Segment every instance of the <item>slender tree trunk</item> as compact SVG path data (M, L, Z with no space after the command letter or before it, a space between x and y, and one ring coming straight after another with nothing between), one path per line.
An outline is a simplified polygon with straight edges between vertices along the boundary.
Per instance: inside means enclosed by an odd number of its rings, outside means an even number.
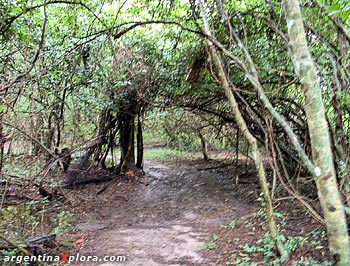
M198 134L200 138L201 142L201 150L203 155L203 159L207 161L208 160L209 160L207 145L204 135L202 134L200 129L198 129Z
M141 117L141 111L139 111L137 125L137 156L136 167L140 169L143 169L143 151L144 153L143 146L143 131Z
M305 97L305 110L307 118L311 142L313 159L315 166L316 180L319 198L325 218L328 233L329 247L337 266L350 266L350 251L349 238L344 211L344 207L341 200L336 178L332 155L331 144L319 80L314 63L309 52L302 20L299 1L295 0L283 0L283 5L287 24L293 62L303 88Z
M271 236L275 242L283 260L287 259L288 255L281 242L277 239L278 233L276 223L274 218L274 214L271 197L266 178L266 175L261 154L259 150L257 139L250 132L240 111L236 100L232 92L229 80L222 65L221 59L215 47L212 44L209 49L213 63L217 68L219 78L222 85L224 87L225 93L232 108L235 120L241 132L248 142L252 150L252 157L254 160L256 168L258 173L259 181L263 194L269 228Z
M340 179L343 184L343 194L345 198L344 201L347 205L347 207L350 207L350 161L349 154L350 150L347 143L346 138L346 132L343 125L343 110L339 102L338 96L335 90L332 100L332 105L334 109L335 117L334 116L335 122L335 126L332 133L331 130L331 138L332 136L335 151L334 155L338 158L336 161L338 169L338 179Z
M52 150L52 149L54 145L54 136L55 130L53 124L52 126L52 122L54 115L53 117L52 110L49 115L47 126L46 141L45 145L48 149Z
M334 136L333 138L337 156L338 156L339 176L343 183L345 200L348 208L350 207L350 147L347 141L346 136L343 120L343 107L340 102L340 93L345 91L347 86L345 77L341 68L347 64L345 61L348 52L347 45L347 39L343 31L337 28L337 35L339 51L339 55L338 60L332 59L335 85L332 101L332 105L334 109L335 113L335 120L336 122L334 130Z
M108 154L105 153L103 156L102 152L103 154L103 147L107 142L108 144L107 134L108 132L111 128L111 120L113 119L112 114L110 109L106 108L101 113L99 120L98 131L98 135L101 139L102 140L98 143L94 152L94 160L99 163L101 163L102 167L105 167L105 160Z
M3 120L4 114L1 109L0 112L0 177L2 177L2 172L4 157L4 139ZM1 104L0 102L0 106L1 108Z
M60 112L56 122L57 131L56 148L59 148L61 144L62 135L62 131L64 126L64 109L68 87L67 84L64 88L62 97L59 108Z
M257 139L252 135L240 111L234 95L231 89L233 85L232 85L228 76L224 68L222 59L217 49L211 41L208 41L208 49L211 60L215 68L220 82L224 89L225 93L233 112L234 118L239 129L248 142L252 150L252 154L258 174L259 181L264 199L266 214L270 233L280 253L283 260L287 259L288 255L282 244L277 237L278 235L277 226L275 220L271 197L266 178L266 175L261 154L259 150ZM200 0L201 13L204 26L204 33L211 37L211 33L202 2Z

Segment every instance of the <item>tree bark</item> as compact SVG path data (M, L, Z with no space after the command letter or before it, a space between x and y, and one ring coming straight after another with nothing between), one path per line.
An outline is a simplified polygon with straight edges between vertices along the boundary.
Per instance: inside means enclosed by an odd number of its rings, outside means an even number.
M135 131L134 116L130 114L124 113L125 114L121 114L121 121L120 136L121 156L120 163L122 172L135 168L135 147L134 140L135 142L134 131Z
M4 115L1 109L0 111L0 177L2 177L2 172L4 157L4 138L3 121ZM2 107L0 102L0 108Z
M203 155L203 159L207 161L209 160L207 145L206 141L203 134L202 135L200 128L198 131L199 138L200 136L201 144L201 150Z
M136 167L140 169L143 169L143 151L144 153L143 146L143 130L141 118L141 113L139 110L137 125L137 156Z
M333 139L336 152L335 153L338 158L337 163L339 168L338 173L344 188L344 193L343 193L347 207L350 207L350 146L346 136L343 119L344 109L341 103L341 97L340 93L346 91L347 83L346 81L347 79L343 72L342 67L348 65L345 61L348 50L347 49L347 39L343 31L337 26L337 37L339 50L339 54L337 60L331 56L330 57L333 64L334 82L335 86L333 92L332 101L332 105L334 109L335 115L335 121L336 121L334 129Z
M331 144L328 126L326 119L320 84L316 69L309 52L301 15L300 4L298 0L283 0L283 5L288 28L292 58L295 69L303 88L305 97L305 109L310 135L312 150L312 155L315 167L316 178L315 179L318 191L318 194L325 218L328 235L329 247L337 266L346 266L350 265L350 246L343 204L341 200L336 178L332 155Z

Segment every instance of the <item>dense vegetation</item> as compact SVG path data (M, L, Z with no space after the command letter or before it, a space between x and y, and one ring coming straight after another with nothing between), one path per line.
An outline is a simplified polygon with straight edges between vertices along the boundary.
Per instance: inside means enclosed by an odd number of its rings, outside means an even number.
M283 259L289 256L280 240L273 212L274 203L270 196L272 188L268 185L264 161L273 169L274 182L285 188L279 193L292 195L317 220L327 228L330 251L337 265L350 265L350 249L347 225L350 203L350 96L349 92L350 4L346 0L282 1L267 0L237 1L166 1L60 1L21 1L0 0L0 11L0 168L2 207L6 202L9 186L14 185L19 189L30 186L37 188L43 197L51 196L61 189L59 182L51 182L55 175L63 175L57 163L65 169L66 187L72 187L80 177L80 173L91 164L119 174L143 168L143 144L158 144L182 151L201 151L205 160L209 160L211 150L225 150L250 157L254 160L263 195L270 233ZM74 171L69 166L71 155L78 170ZM2 238L14 236L8 232Z

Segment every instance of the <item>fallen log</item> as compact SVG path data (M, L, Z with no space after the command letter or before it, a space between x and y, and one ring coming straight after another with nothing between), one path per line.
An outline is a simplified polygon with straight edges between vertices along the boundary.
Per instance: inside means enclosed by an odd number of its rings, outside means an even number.
M28 246L40 245L47 246L53 246L51 245L55 242L56 234L52 233L48 234L45 234L41 236L29 238L26 242Z
M69 180L68 183L64 183L62 186L62 188L69 189L74 189L78 187L79 186L89 184L97 184L110 181L114 179L114 176L110 175L106 176L96 177L76 178L74 179L76 180Z

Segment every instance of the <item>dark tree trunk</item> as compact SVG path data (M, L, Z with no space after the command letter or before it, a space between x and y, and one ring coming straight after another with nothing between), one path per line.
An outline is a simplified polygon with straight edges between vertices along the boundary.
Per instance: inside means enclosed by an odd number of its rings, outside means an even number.
M137 132L137 158L136 167L140 169L143 169L143 133L143 129L141 120L140 115L141 115L139 111L138 117Z
M32 122L33 134L36 139L42 143L45 143L45 134L43 130L36 130L40 128L41 128L42 125L45 125L45 123L44 119L42 115L40 115L36 117L32 117ZM42 147L38 144L37 143L33 143L33 154L34 156L38 156Z
M106 158L108 154L108 151L109 147L107 147L107 150L105 154L103 154L103 147L107 142L107 135L108 131L115 125L112 122L112 115L110 109L104 109L102 112L99 122L98 135L101 139L101 140L96 147L96 149L94 153L94 160L99 163L101 163L102 168L106 168L105 161Z
M135 146L134 142L135 140L134 133L135 129L134 120L134 116L129 114L122 114L120 124L121 122L120 135L121 157L120 162L121 168L121 172L124 172L131 169L135 169Z
M1 177L2 172L4 156L4 140L3 123L3 113L0 113L0 175Z
M54 144L54 137L55 129L53 125L51 124L53 123L52 121L54 117L53 113L51 112L48 119L47 131L46 138L46 143L45 143L47 148L51 150L53 148ZM49 157L48 159L50 159ZM35 147L34 148L35 150Z
M62 136L62 132L64 125L64 109L67 92L68 87L66 86L64 86L63 94L62 95L61 102L59 103L57 103L57 107L59 110L59 115L56 115L56 121L57 135L56 144L55 148L57 149L60 147L61 143Z

